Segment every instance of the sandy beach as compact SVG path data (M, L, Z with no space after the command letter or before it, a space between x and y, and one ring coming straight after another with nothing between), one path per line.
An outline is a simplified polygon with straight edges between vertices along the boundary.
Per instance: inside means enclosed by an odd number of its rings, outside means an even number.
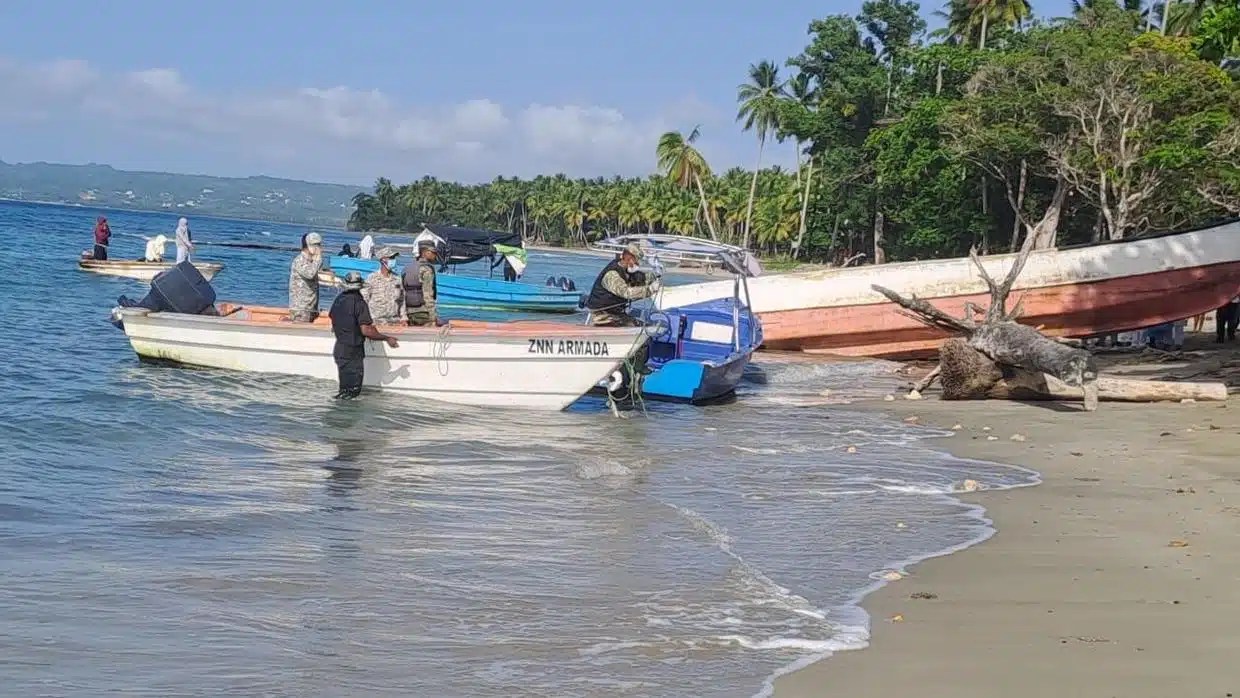
M927 400L887 402L874 407L957 433L932 444L955 455L1026 466L1042 473L1042 485L962 496L985 507L998 532L987 541L957 554L928 560L867 598L863 604L872 617L871 648L842 653L778 680L775 697L919 695L925 697L1203 698L1240 696L1240 575L1240 406L1229 403L1102 404L1096 413L1086 414L1076 405ZM1208 361L1215 367L1235 361L1230 350L1160 368L1129 365L1130 372L1184 376Z

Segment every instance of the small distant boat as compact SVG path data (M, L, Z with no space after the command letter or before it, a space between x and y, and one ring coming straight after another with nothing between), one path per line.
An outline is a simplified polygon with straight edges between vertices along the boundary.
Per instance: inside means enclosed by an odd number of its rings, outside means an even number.
M401 346L392 349L384 343L368 341L365 363L365 386L455 404L547 410L563 410L593 388L647 340L642 328L608 328L540 321L493 323L454 320L442 327L385 326L382 331L397 338ZM217 316L159 312L139 307L116 308L112 318L122 328L139 357L201 367L302 376L335 381L338 373L332 357L334 338L326 313L309 325L288 322L287 309L219 303Z
M1012 303L1019 299L1024 311L1019 320L1053 337L1086 337L1151 327L1208 312L1226 303L1240 291L1240 221L1206 228L1032 252L1013 288ZM900 359L934 355L947 334L918 322L870 287L875 284L927 301L953 316L962 317L970 303L984 308L990 299L984 282L968 257L767 275L752 282L753 308L763 321L767 348L815 353ZM665 307L677 307L730 296L732 290L726 280L666 287L659 301ZM1002 279L1017 257L1013 253L980 258L992 279Z
M96 260L88 258L81 258L78 263L79 269L92 273L109 276L128 278L149 282L158 274L174 267L175 262L154 262L119 260ZM209 281L224 268L222 264L216 263L192 262L193 266Z
M715 265L734 274L733 293L730 297L652 311L645 318L654 326L646 330L651 336L647 367L651 372L641 382L642 396L650 399L686 402L696 404L712 402L733 394L753 354L763 342L762 322L750 309L748 303L747 270L741 255L721 251Z
M607 238L590 244L590 250L612 254L619 254L630 244L636 244L643 249L646 255L658 257L662 262L675 266L704 268L708 273L721 268L721 252L743 262L748 271L747 276L754 277L760 275L762 269L752 254L740 247L692 237L663 234L625 234Z

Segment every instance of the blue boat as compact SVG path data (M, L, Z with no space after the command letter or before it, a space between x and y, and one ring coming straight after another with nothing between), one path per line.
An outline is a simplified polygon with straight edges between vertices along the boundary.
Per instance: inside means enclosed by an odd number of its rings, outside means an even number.
M720 267L734 275L734 296L658 310L648 310L642 318L648 326L649 352L646 368L649 373L640 382L642 398L699 404L715 402L733 395L752 356L764 340L761 320L750 310L747 277L755 274L745 254L700 246L704 254L715 254ZM610 391L617 403L632 401L624 398L631 391L632 377L621 370L601 391L604 395ZM657 273L661 273L662 266L657 252L647 251ZM692 247L695 240L683 237L681 245Z
M649 317L658 323L658 332L651 337L647 367L652 372L641 381L642 396L649 398L688 402L696 404L711 402L731 395L735 390L754 352L763 341L761 322L737 297L707 301L654 312Z
M484 310L507 310L531 312L578 312L582 295L573 285L566 290L558 285L523 284L519 281L505 281L498 279L484 279L453 274L439 274L435 281L439 286L439 305L445 307L472 307ZM445 250L439 257L444 260L444 266L469 263L496 255L495 244L521 247L521 236L515 233L498 233L446 226L427 227L415 240L428 239ZM363 276L379 270L378 260L347 257L331 257L327 263L337 278L351 272L361 272ZM415 250L417 245L391 244L393 248ZM398 263L394 269L399 274L404 268Z

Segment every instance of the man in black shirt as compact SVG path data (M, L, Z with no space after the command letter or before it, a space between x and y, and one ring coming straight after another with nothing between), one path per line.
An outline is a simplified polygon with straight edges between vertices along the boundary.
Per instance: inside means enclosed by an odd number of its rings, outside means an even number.
M336 397L340 399L352 399L360 396L364 375L365 339L385 342L394 349L399 346L396 338L380 333L374 325L369 309L360 292L364 284L361 274L352 270L345 277L342 284L343 289L333 303L329 313L336 340L333 355L338 368L339 391Z

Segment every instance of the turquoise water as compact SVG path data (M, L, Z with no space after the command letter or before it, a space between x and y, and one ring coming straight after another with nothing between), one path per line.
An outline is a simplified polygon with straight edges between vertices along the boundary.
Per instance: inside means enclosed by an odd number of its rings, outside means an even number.
M0 473L0 685L12 696L750 696L762 693L774 674L838 650L865 645L867 620L855 603L884 570L976 541L989 532L978 510L949 497L968 478L996 488L1033 483L1029 471L941 456L921 430L821 398L888 393L898 384L886 364L825 364L760 356L734 404L707 408L657 404L619 420L590 398L569 411L523 417L375 394L347 406L332 402L333 384L305 379L139 365L123 336L106 321L118 294L142 295L141 284L78 272L75 257L88 246L96 210L0 203L0 311L9 330L0 335ZM204 247L198 257L227 265L216 284L221 298L284 304L289 253ZM196 239L297 244L300 227L191 217ZM113 257L139 255L142 236L172 231L176 216L107 211L114 232ZM564 273L587 286L600 262L590 257L534 253L527 278ZM333 249L352 237L328 235Z

